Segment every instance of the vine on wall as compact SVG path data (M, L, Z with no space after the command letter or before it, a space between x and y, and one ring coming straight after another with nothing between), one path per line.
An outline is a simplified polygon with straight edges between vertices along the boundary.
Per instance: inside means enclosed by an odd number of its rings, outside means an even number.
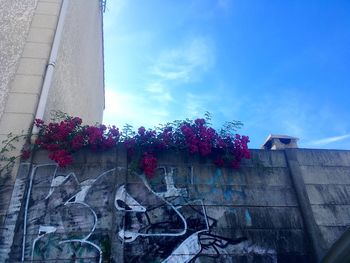
M14 156L13 153L16 149L16 143L17 145L20 141L24 141L26 140L28 136L22 132L23 133L19 135L15 135L11 133L9 133L5 139L0 142L0 177L1 177L5 174L11 171L17 159L21 158L26 159L30 158L31 152L31 151L25 148L22 149L19 155Z

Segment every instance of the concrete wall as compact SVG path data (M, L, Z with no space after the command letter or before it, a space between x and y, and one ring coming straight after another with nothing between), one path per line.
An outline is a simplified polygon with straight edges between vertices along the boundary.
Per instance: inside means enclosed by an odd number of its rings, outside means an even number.
M58 167L48 159L44 151L36 155L32 164L24 163L20 167L8 209L4 215L4 223L0 230L0 257L10 262L28 262L33 259L41 261L79 259L91 262L185 262L263 262L320 262L330 247L350 225L349 205L350 195L349 187L350 151L287 149L283 151L252 150L252 159L244 162L239 170L219 169L209 163L191 156L171 153L164 154L160 157L156 177L148 178L141 174L135 174L128 169L125 150L121 148L109 152L101 153L80 152L76 155L74 164L64 169Z
M318 253L322 257L335 241L349 228L350 220L350 151L324 150L309 150L300 149L296 150L288 150L287 155L292 173L300 175L305 187L299 191L303 191L303 196L305 200L309 205L310 213L308 213L308 219L317 242Z
M102 117L104 106L104 83L103 60L102 14L100 8L100 4L98 0L71 0L69 3L67 16L65 22L64 31L57 60L52 87L50 91L47 107L45 113L45 120L49 120L51 110L60 110L74 116L78 116L88 123L93 124L97 122L102 122Z

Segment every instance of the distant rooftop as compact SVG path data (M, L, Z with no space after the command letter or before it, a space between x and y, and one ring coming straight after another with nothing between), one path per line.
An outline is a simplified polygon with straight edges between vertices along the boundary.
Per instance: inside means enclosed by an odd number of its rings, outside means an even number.
M286 135L282 135L270 134L265 141L261 148L263 149L272 150L276 150L288 148L298 148L297 140L298 142L299 138L298 138Z

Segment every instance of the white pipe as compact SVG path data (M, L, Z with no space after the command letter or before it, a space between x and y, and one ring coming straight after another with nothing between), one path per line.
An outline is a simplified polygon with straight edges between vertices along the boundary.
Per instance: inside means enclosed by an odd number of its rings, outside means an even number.
M49 60L44 78L43 84L39 101L35 117L35 119L43 119L46 107L48 96L52 81L58 53L64 26L65 18L67 13L68 7L68 0L62 0L62 5L61 7L55 34L50 55ZM34 125L32 129L32 141L34 136L38 135L39 129Z

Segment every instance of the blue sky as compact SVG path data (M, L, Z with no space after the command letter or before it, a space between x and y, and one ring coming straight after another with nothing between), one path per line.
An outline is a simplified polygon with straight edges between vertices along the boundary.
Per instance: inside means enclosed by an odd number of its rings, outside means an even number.
M269 134L283 134L300 137L299 146L306 148L350 149L350 1L295 0L291 1L261 0L109 0L104 18L106 105L103 123L114 124L121 128L126 122L136 127L143 125L151 128L157 124L179 119L201 117L207 111L212 112L214 125L218 128L224 121L239 120L245 124L240 133L251 137L250 148L259 148Z

